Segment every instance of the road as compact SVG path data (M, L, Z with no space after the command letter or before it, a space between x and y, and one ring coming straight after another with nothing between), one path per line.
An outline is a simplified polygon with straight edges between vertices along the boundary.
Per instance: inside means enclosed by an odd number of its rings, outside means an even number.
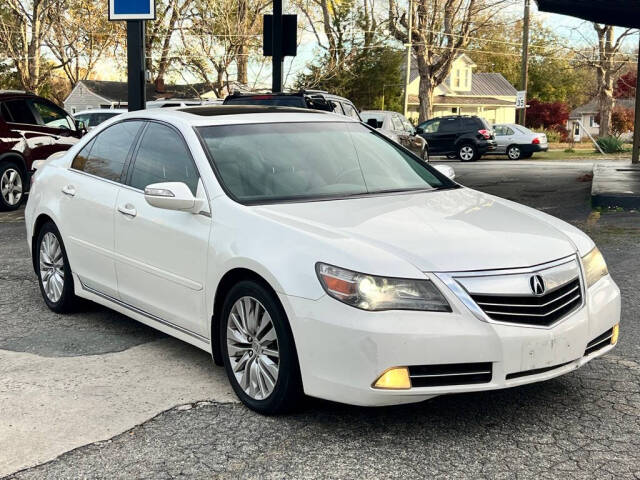
M623 291L623 321L619 346L613 352L568 375L544 383L500 391L440 397L417 405L383 408L357 408L311 399L296 414L279 417L260 417L236 403L220 368L212 366L205 354L102 307L87 305L71 317L52 314L43 305L29 260L20 213L0 214L0 380L0 473L16 479L137 478L252 478L256 479L345 478L557 478L640 479L640 325L640 296L637 286L640 268L640 223L638 213L591 214L589 206L590 163L488 161L471 164L452 163L461 184L521 202L563 218L591 234L605 255L611 272Z

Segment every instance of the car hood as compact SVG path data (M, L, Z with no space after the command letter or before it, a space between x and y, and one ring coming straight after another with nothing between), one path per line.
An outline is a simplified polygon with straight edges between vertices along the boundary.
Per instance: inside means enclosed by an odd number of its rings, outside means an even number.
M421 271L468 271L533 266L573 254L578 250L570 238L559 227L559 220L548 221L537 211L467 188L454 189L408 194L386 195L339 200L281 204L255 207L256 213L300 231L306 231L327 245L327 250L319 260L331 261L329 250L347 247L353 252L359 244L364 252L378 252L391 255L409 262ZM371 258L361 264L371 266ZM340 265L353 268L357 265Z

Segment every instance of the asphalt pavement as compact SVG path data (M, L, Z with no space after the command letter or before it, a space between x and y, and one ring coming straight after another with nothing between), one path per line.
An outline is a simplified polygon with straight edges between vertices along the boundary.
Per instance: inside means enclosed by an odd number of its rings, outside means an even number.
M633 212L592 213L589 205L591 163L490 161L470 164L452 163L462 184L532 206L570 222L589 233L601 249L623 293L623 318L619 345L611 353L570 374L542 383L493 392L444 396L420 404L381 408L358 408L309 399L296 414L265 418L242 407L231 393L222 372L204 353L105 308L89 304L71 316L54 315L44 307L29 259L21 213L0 214L0 472L13 479L140 478L240 478L263 479L334 478L557 478L640 479L640 297L637 286L640 268L640 214Z

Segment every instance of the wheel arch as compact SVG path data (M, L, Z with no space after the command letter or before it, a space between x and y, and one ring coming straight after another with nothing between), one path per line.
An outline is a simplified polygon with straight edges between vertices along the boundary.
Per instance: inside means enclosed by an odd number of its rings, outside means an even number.
M0 165L6 162L13 161L17 163L19 168L21 168L23 174L26 180L28 171L26 165L26 161L20 153L12 151L11 151L0 154Z
M223 275L218 283L214 297L212 318L210 328L210 333L212 354L215 364L221 366L223 365L222 353L220 347L220 343L217 333L222 320L221 314L225 299L230 290L238 283L242 281L253 281L261 285L269 291L286 316L286 312L275 289L268 280L258 273L248 268L242 267L237 267L229 270ZM291 326L287 325L291 334L291 338L294 338L291 330ZM294 339L294 348L297 356L297 352Z
M40 231L46 222L50 222L56 225L55 222L49 215L42 213L37 218L34 223L32 239L31 244L32 267L37 274L37 239Z

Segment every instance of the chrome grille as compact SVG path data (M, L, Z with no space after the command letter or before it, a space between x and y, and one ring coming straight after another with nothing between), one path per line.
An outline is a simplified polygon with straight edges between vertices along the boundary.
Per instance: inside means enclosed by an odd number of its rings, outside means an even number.
M549 326L579 307L582 303L582 293L579 278L575 278L574 280L541 296L491 295L470 295L473 299L489 318L497 321L542 326Z

